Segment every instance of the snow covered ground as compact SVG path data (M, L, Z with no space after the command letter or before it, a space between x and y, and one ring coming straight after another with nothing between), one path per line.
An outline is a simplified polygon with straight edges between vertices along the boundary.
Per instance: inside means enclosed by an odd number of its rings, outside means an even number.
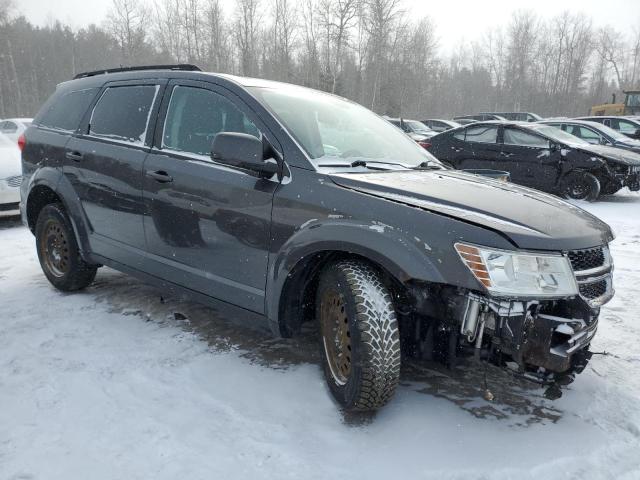
M31 234L15 220L0 221L0 479L249 479L268 478L323 479L345 474L352 478L517 479L640 479L640 217L640 194L616 194L596 204L579 204L610 223L618 235L611 249L616 263L616 297L603 311L592 350L607 353L594 356L587 369L554 400L546 399L544 390L491 367L487 370L488 386L496 397L492 403L482 399L484 374L465 367L452 373L435 366L405 365L402 384L391 404L372 419L344 416L331 400L322 377L313 329L295 341L274 340L265 332L236 325L206 307L173 299L161 299L161 292L117 272L101 268L95 284L85 292L67 295L52 289L40 271Z

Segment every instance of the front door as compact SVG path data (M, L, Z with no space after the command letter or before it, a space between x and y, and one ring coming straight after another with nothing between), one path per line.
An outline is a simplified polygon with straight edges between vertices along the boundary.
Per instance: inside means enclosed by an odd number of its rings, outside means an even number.
M247 171L213 162L209 154L213 139L218 132L237 132L250 134L260 138L265 129L249 108L226 90L209 83L188 81L174 81L169 84L161 111L166 113L164 125L159 124L154 148L144 163L145 230L151 273L196 291L263 314L270 232L273 193L279 185L277 180L260 178Z
M143 211L142 190L142 167L152 139L153 119L158 107L162 85L159 81L119 82L108 84L98 96L97 101L83 122L78 133L71 138L66 146L66 156L63 171L74 187L90 226L89 240L93 251L108 258L134 266L141 261L145 246L142 215Z
M549 140L537 134L516 127L506 126L503 131L502 152L496 165L496 169L509 171L511 175L511 182L547 191L553 190L560 175L561 153L552 149Z

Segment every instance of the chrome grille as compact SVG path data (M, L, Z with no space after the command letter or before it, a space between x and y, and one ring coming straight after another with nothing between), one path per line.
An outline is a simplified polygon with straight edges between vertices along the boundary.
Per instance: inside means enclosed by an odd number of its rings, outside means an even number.
M568 254L570 260L574 271L583 271L603 266L605 263L605 253L603 247L596 247L596 248L581 250L570 251Z
M607 246L588 249L570 251L567 255L571 263L578 286L579 295L584 300L592 307L596 308L602 305L611 299L614 293L612 285L612 279L613 263Z
M10 187L20 187L22 182L22 176L14 176L6 179L7 185Z
M591 300L599 298L607 293L607 281L603 279L592 283L579 284L579 289L580 295L584 298Z

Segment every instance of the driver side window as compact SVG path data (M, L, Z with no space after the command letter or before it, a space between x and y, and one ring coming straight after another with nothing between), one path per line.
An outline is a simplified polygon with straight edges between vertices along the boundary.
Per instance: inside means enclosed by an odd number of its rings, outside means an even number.
M173 89L166 117L161 148L202 155L209 155L214 137L217 133L224 132L246 133L261 139L261 134L252 122L230 101L221 95L206 89L195 87L177 86Z

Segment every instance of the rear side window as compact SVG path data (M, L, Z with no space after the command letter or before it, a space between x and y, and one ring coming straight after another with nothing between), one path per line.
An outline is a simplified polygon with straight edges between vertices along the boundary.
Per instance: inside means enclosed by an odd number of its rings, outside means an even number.
M226 132L246 133L261 138L260 133L253 123L229 100L221 95L206 89L194 87L176 86L173 90L168 108L163 135L162 147L167 149L203 155L209 155L214 137L217 133Z
M93 99L97 93L98 88L93 88L69 92L59 97L53 97L50 105L44 107L44 110L34 122L37 125L58 130L70 132L75 131Z
M138 145L144 145L148 124L153 103L159 87L155 85L140 85L138 86L121 86L107 88L98 101L92 113L89 126L90 135Z
M476 126L466 129L466 141L484 143L496 143L497 139L498 127L491 125L483 125L481 126Z
M549 141L542 137L514 128L505 128L504 133L504 145L510 145L531 147L542 148L549 148Z

